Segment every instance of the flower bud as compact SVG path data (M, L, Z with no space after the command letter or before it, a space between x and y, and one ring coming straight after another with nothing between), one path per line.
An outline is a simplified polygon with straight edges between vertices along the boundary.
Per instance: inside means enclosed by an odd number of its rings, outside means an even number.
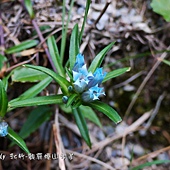
M69 86L68 89L69 92L72 92L73 91L73 87L71 86Z
M63 96L62 99L63 103L65 103L66 104L68 100L68 97L67 96Z

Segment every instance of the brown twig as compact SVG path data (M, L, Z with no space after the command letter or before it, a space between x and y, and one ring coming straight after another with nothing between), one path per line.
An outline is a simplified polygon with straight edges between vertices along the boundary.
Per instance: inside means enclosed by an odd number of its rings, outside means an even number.
M65 157L65 160L64 162L64 158L61 157L61 155L65 154L65 148L64 148L60 133L60 130L58 117L59 113L58 112L58 108L56 108L55 117L55 123L53 125L53 129L55 141L56 148L57 152L59 155L59 166L61 170L65 170L66 168L65 162L67 164L67 165L70 169L70 170L72 169L67 157Z
M164 152L170 150L170 146L163 148L150 153L146 155L140 157L136 159L132 162L132 166L133 165L138 162L143 161L144 161L149 157L150 158L154 158L158 156L159 154Z
M10 72L17 67L18 67L30 62L31 61L38 55L36 54L34 54L34 56L30 58L30 59L23 62L21 62L17 64L12 66L6 70L6 73Z
M2 50L1 49L5 49L4 35L3 30L2 22L1 13L1 7L0 9L0 54L4 55L4 51Z
M35 20L36 19L31 19L32 24L34 27L36 31L41 42L46 54L51 65L54 71L56 71L56 69L52 60L51 56L49 52L48 47L43 36L37 23ZM21 0L21 3L24 8L25 10L26 8L23 0Z
M111 2L111 0L108 0L105 5L105 6L100 14L96 20L93 25L93 27L96 27L97 24L107 9Z
M66 150L67 153L71 153L70 152L74 154L74 156L76 156L89 160L101 165L107 169L111 170L115 170L116 169L106 163L103 162L97 159L83 154L76 152L68 150Z
M147 112L144 114L137 120L131 125L125 129L124 133L119 134L115 134L114 136L109 138L109 137L102 141L101 142L97 142L93 145L92 149L87 151L87 154L93 153L93 152L97 151L97 150L102 148L116 140L117 140L133 132L137 131L140 125L142 124L150 117L152 110L148 112Z
M56 71L56 69L53 62L48 49L47 45L41 32L34 18L32 21L32 23L38 35L40 40L42 43L42 45L45 51L49 61L54 71Z
M48 153L51 153L52 155L53 147L53 132L51 129L50 138L49 146ZM47 160L46 163L46 170L50 170L51 168L50 169L51 161L53 160L49 159L51 160Z

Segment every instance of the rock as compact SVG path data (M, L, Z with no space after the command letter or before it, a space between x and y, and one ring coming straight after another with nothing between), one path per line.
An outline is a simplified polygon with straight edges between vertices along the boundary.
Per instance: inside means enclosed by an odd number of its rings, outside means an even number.
M112 161L114 166L116 169L127 170L128 169L127 165L129 165L130 161L126 158L119 157L121 158L117 157L119 158L113 158L112 156L111 161Z
M91 164L89 168L89 170L102 170L102 169L101 165L97 164Z
M134 91L136 89L135 86L128 84L124 86L123 90L126 91L131 92L129 91Z
M105 133L108 135L109 135L113 134L114 130L114 128L110 125L106 126L103 127Z

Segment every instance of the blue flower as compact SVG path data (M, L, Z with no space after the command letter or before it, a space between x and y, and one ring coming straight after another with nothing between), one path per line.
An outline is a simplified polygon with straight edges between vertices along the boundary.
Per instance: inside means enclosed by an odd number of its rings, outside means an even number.
M82 96L82 100L85 102L91 102L91 101L99 99L99 98L101 95L105 95L104 90L104 88L101 88L97 86L93 86L95 87L92 87L88 90L83 93Z
M82 100L86 102L89 102L94 100L99 99L99 96L104 95L104 89L99 87L107 73L102 71L104 70L101 68L97 68L93 75L92 72L88 72L86 65L84 61L84 57L82 54L78 54L76 57L76 61L72 71L73 72L74 90L78 93L82 93Z
M107 73L105 71L103 74L103 69L101 68L97 68L93 75L93 76L89 82L88 85L89 88L95 86L96 84L100 85L102 82Z
M0 122L0 136L3 137L7 135L8 133L8 124L5 122Z

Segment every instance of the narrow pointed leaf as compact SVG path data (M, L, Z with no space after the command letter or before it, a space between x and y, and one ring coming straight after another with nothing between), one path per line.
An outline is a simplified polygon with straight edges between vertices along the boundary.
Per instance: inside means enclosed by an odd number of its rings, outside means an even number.
M90 70L93 74L97 68L101 66L99 65L101 65L104 58L106 54L112 47L115 43L116 42L113 42L111 43L102 50L93 60L88 70L90 73Z
M132 170L141 170L145 168L145 167L149 167L153 165L157 165L162 164L170 163L170 160L153 160L155 161L147 162L145 163L129 169Z
M22 127L22 128L19 133L19 134L24 140L27 137L33 132L39 128L41 124L48 120L50 119L48 118L50 118L52 114L51 109L47 106L39 106L30 113L26 121Z
M18 45L12 47L4 51L8 54L10 54L19 52L27 49L35 46L38 45L39 41L37 40L28 40L26 41L25 41L21 43Z
M121 118L119 115L113 108L106 104L100 101L96 101L94 102L88 103L87 105L103 113L107 116L113 121L117 124L118 123L123 120Z
M15 132L9 127L8 128L8 133L7 138L8 138L21 148L23 150L27 153L30 153L23 139Z
M7 60L7 59L4 55L0 54L0 70L3 68L4 64Z
M64 94L68 94L68 86L70 86L70 82L67 81L67 80L56 73L49 69L41 66L37 66L31 65L25 64L27 65L23 65L25 66L29 68L30 68L41 71L47 74L53 78L60 86L62 91Z
M12 77L12 81L15 82L23 82L21 83L30 82L37 82L43 80L48 77L48 75L41 71L30 68L22 67L18 68L13 71L13 73L11 77Z
M66 67L65 68L66 72L70 79L73 81L73 76L70 70Z
M2 80L5 91L7 91L8 85L8 81L9 77L8 77L10 74L9 75L3 78Z
M72 105L72 109L75 109L79 107L80 105L81 107L82 101L79 99L75 101Z
M168 65L169 67L170 65L170 61L169 61L165 59L163 59L162 62Z
M67 20L65 25L65 13L66 7L65 3L66 5L66 0L63 0L63 4L62 7L63 5L62 16L62 37L61 42L60 55L62 63L63 63L64 53L65 53L66 41L68 29L68 24L69 26L70 20L72 15L71 14L74 3L74 0L71 0L69 7L69 12L67 16Z
M65 113L72 114L72 108L70 107L66 107L66 105L64 104L60 104L59 106L61 110L65 112Z
M123 74L126 72L130 71L130 67L125 67L127 68L123 68L112 71L108 73L107 74L102 83L103 83L109 80L110 79L114 78Z
M53 95L49 96L43 96L37 97L26 99L19 101L21 100L16 101L14 99L14 101L12 100L9 102L8 107L9 107L8 110L11 110L15 108L20 107L35 106L40 105L55 104L61 104L63 103L62 99L63 95Z
M79 39L79 43L81 43L82 36L83 36L84 29L87 18L88 13L90 5L91 0L90 2L90 0L86 0L86 6L84 18L82 26L80 33Z
M75 100L77 98L77 94L75 93L71 95L70 95L66 105L67 107L71 105Z
M4 117L7 111L8 101L6 92L2 81L0 79L0 117Z
M11 101L15 101L22 100L35 97L36 95L40 93L43 89L47 87L52 80L52 78L50 77L48 77L46 78L37 84L30 88L22 94L17 98Z
M70 67L71 71L75 63L77 54L79 53L79 35L78 24L76 24L73 29L72 32L70 42L69 55Z
M30 0L24 0L24 3L27 10L29 14L31 19L35 18L34 17L34 13L32 5L32 1Z
M89 147L91 148L91 143L88 130L87 125L85 119L83 115L78 108L77 109L73 109L73 113L76 123L83 138Z
M84 117L88 119L97 125L101 128L102 128L102 125L99 119L96 114L91 107L81 105L79 108L80 108L80 110L84 116Z
M65 77L65 75L64 70L62 65L60 56L59 55L58 49L54 36L50 36L49 38L48 36L47 42L50 54L52 58L52 60L56 68L56 71L57 69L59 75L63 77Z

